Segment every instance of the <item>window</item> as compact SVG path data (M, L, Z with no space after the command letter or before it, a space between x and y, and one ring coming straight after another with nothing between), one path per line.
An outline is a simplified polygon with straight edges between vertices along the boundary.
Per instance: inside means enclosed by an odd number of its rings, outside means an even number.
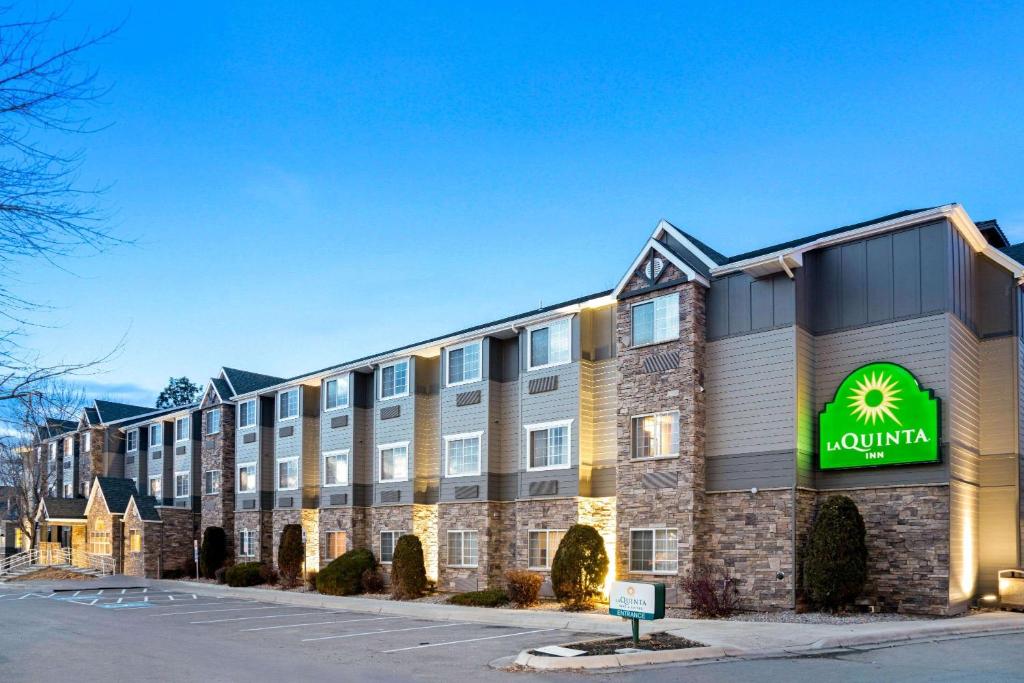
M476 531L449 531L447 535L448 545L448 567L476 567L478 563L478 536Z
M445 437L445 477L471 476L479 475L481 470L481 458L480 453L482 431L470 434L462 434Z
M346 533L343 531L326 531L325 560L332 560L343 555L346 551Z
M324 410L333 410L347 407L349 400L349 376L345 376L336 378L325 381L323 386L324 402Z
M632 345L637 346L656 343L679 338L679 297L678 292L637 304L632 307Z
M277 476L278 474L277 487L278 490L292 490L298 488L298 462L297 458L292 458L279 461L277 465Z
M103 521L99 520L94 527L88 534L89 553L99 555L112 555L111 532L105 528Z
M404 360L388 365L382 366L380 375L381 379L380 394L381 399L394 398L408 395L408 360Z
M248 464L246 465L239 465L237 469L237 491L241 493L244 492L251 492L256 491L256 464Z
M73 449L74 441L72 437L67 437L64 441L64 451L65 455L73 455ZM136 442L137 440L137 430L136 432Z
M221 492L221 470L209 470L204 473L204 494L216 494Z
M189 496L190 481L190 477L189 473L175 473L175 497L185 497Z
M528 433L528 470L562 469L570 467L570 429L571 421L526 426Z
M49 459L55 459L57 455L57 442L51 442L49 445Z
M673 457L678 455L678 427L679 413L674 411L649 415L632 417L632 457L636 459L662 457Z
M207 418L207 435L212 435L219 434L221 430L221 412L219 408L206 412Z
M529 535L528 564L530 569L550 569L556 551L566 532L565 530L530 530Z
M142 539L140 531L135 529L129 529L129 551L132 553L140 553L142 550Z
M466 345L450 349L446 351L447 363L447 385L449 386L477 381L481 379L481 342L477 341Z
M162 484L161 479L158 475L157 477L150 477L148 483L149 495L159 499L162 495Z
M280 393L278 397L279 407L279 419L284 420L293 418L298 415L298 388Z
M344 486L348 485L348 468L349 450L337 450L323 453L323 486Z
M130 430L127 435L127 451L132 452L137 451L139 444L138 440L139 436L138 430Z
M73 484L69 483L65 483L62 488L62 498L72 498L74 494Z
M256 532L253 530L242 530L239 534L239 556L246 557L255 557L255 548Z
M398 538L407 533L403 531L382 531L380 534L380 562L386 564L390 564L393 558L394 548Z
M408 481L408 442L379 446L379 482L397 482Z
M161 446L163 437L162 424L155 424L150 427L150 446Z
M678 570L678 554L677 529L631 529L630 534L629 567L630 572L661 574L676 574Z
M239 428L244 428L253 426L256 422L256 404L254 399L250 399L239 404L238 415L238 424Z
M177 442L188 440L189 436L189 420L188 416L183 418L180 418L175 421L175 439Z
M528 365L529 370L567 363L571 360L571 334L570 319L566 318L544 326L530 329L528 350L529 354Z
M85 432L83 436L83 450L87 452L91 450L91 432Z

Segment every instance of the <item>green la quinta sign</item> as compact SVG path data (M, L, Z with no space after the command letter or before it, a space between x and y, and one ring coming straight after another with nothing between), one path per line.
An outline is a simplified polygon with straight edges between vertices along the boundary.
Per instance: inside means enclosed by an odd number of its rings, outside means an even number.
M939 461L939 403L930 390L922 389L916 379L907 369L892 363L874 363L859 368L846 377L819 417L819 448L820 466L822 470L934 462Z

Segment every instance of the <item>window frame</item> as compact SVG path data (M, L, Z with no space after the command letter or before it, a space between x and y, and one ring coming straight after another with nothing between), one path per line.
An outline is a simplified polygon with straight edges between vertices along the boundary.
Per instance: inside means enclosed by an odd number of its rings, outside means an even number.
M527 544L527 564L529 570L542 571L550 571L555 552L557 552L557 544L552 551L550 543L551 533L561 533L563 538L568 529L546 528L541 529L528 529ZM535 565L531 564L530 551L530 535L543 533L545 538L546 565Z
M411 365L409 356L388 363L380 364L378 371L379 379L377 392L378 396L378 400L383 401L403 398L409 396L410 391L411 373L410 371ZM384 369L391 367L395 367L405 364L405 387L403 393L396 393L389 396L384 396Z
M257 422L256 415L256 398L251 398L239 402L238 407L237 427L239 430L252 428L256 426ZM242 418L245 414L251 421L245 424L242 423ZM251 406L251 410L244 410L244 406Z
M568 364L572 362L573 331L572 324L573 316L570 315L530 326L526 327L526 335L527 357L526 371L529 372ZM568 329L568 354L565 360L550 362L551 350L550 332L549 331L548 350L549 362L538 365L534 365L533 360L533 354L532 335L538 330L564 324L566 325Z
M572 429L573 419L547 422L524 425L526 432L526 472L572 469ZM566 463L557 465L532 466L531 462L532 432L548 430L561 427L566 427Z
M255 548L256 531L254 530L242 528L239 532L239 542L238 557L256 557ZM246 552L246 545L248 545L249 553ZM249 543L245 543L247 539Z
M139 450L139 429L130 429L126 436L126 452L132 453ZM135 443L134 448L132 445L132 439L133 435Z
M378 483L400 483L409 481L410 441L402 441L384 444L377 445L377 479ZM405 448L405 469L402 478L383 479L383 462L382 458L384 450L393 450L397 448Z
M679 410L674 409L665 411L652 412L630 416L630 460L638 462L656 460L674 459L680 457L680 421L681 415ZM636 420L651 417L662 417L660 416L675 415L675 429L674 452L662 455L636 456L637 437Z
M155 423L150 425L149 426L149 445L152 447L163 447L163 423ZM158 435L158 438L156 442L153 441L154 434Z
M86 431L83 435L83 440L84 442L83 449L87 454L91 449L91 431Z
M69 436L70 437L65 437L63 441L64 445L64 455L73 455L74 451L74 438ZM138 430L132 430L137 431Z
M331 449L333 450L323 451L321 455L321 485L324 487L339 487L349 486L350 480L349 472L350 464L350 449ZM327 483L327 476L328 470L326 462L328 457L332 457L337 458L343 456L345 460L344 472L345 472L344 483Z
M282 391L278 393L276 402L277 404L277 417L279 422L282 422L298 418L301 411L300 396L299 387L295 387ZM281 416L282 399L291 394L295 394L295 412L287 416Z
M222 469L211 469L203 472L203 495L216 495L222 492ZM218 476L216 477L217 485L215 490L209 490L208 481L208 475L215 474Z
M187 471L174 472L174 498L186 498L191 497L191 473ZM184 476L187 489L185 493L179 493L179 479Z
M445 368L445 387L453 387L478 382L482 380L483 355L482 350L482 338L477 340L450 347L446 347L444 352ZM468 379L464 379L454 382L450 381L450 354L455 351L464 350L471 347L476 347L478 360L477 367L476 376Z
M393 560L394 549L397 544L397 540L402 536L407 534L409 532L402 530L381 529L379 533L379 548L380 564L391 565ZM385 560L383 550L383 538L385 534L392 535L391 546L391 559Z
M457 434L448 435L444 436L443 475L445 479L475 476L480 476L482 470L483 448L483 443L482 438L484 431L479 431ZM449 467L449 450L453 441L464 441L473 439L477 440L477 458L475 471L458 474L451 474Z
M162 475L157 475L147 477L147 491L149 496L156 497L158 494L154 493L153 484L154 480L158 484L157 488L159 489L159 497L163 499L162 482Z
M128 538L128 543L129 553L134 554L142 553L142 535L140 530L136 529L129 529ZM137 544L135 541L137 538Z
M450 568L475 568L479 567L479 532L475 529L455 529L447 531L446 538L446 566ZM475 561L470 563L466 561L466 548L465 539L467 534L472 534L475 538ZM460 562L456 563L451 563L451 552L452 544L451 539L453 535L458 535L461 537L460 542Z
M218 407L206 411L206 418L207 416L206 425L207 423L206 435L209 436L220 434L222 430L222 410ZM217 429L212 432L210 428L212 424L214 415L216 417Z
M350 374L344 374L328 378L323 380L321 389L323 396L323 411L327 412L348 409L350 400ZM332 406L328 406L327 400L328 396L327 385L333 381L340 388L343 381L345 388L345 399L343 403L339 402ZM336 389L336 396L339 395Z
M325 532L324 545L324 559L328 561L336 559L347 551L347 545L348 535L346 531L342 530L329 530ZM331 555L330 548L331 547L330 540L332 535L337 535L341 534L344 540L342 545L340 554Z
M275 491L295 491L301 489L301 483L299 479L300 472L299 467L299 456L292 456L290 457L277 459L275 463ZM295 469L295 485L291 487L283 488L281 486L280 478L282 465L294 465Z
M640 348L675 341L680 338L680 327L681 317L679 311L679 292L666 294L635 302L630 304L630 348ZM657 305L655 301L668 299L674 297L676 304L676 331L674 336L661 339L656 338L657 327L656 322ZM652 341L639 343L635 342L635 308L649 304L652 305L651 329L651 337Z
M48 454L48 458L51 460L55 460L57 456L58 445L57 441L52 441L49 443Z
M257 481L258 471L257 463L253 462L241 463L236 464L236 484L235 491L242 494L255 493L259 490ZM253 483L253 488L241 489L242 478L241 475L241 470L251 468L253 473L251 479Z
M629 529L627 555L627 569L629 574L674 576L679 574L679 568L678 527L638 527ZM656 570L657 558L657 538L658 532L671 532L676 533L675 560L676 569L672 570ZM634 543L633 535L638 532L652 532L652 545L651 570L634 569L632 552Z
M62 487L62 498L68 499L74 497L74 492L73 483L65 482Z
M190 440L190 416L184 416L186 417L176 418L174 427L175 443L185 442ZM184 437L179 437L180 425L182 424L186 425Z

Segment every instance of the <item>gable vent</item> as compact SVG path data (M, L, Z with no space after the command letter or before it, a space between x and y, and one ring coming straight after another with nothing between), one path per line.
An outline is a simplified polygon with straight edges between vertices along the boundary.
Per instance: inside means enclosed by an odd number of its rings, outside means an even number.
M460 407L477 404L481 402L481 390L475 390L473 391L463 392L456 395L456 406Z
M529 487L529 495L532 496L556 495L558 491L558 480L551 479L553 480L546 480L530 482Z
M347 427L349 423L349 415L341 415L343 416L332 417L330 424L331 428L340 428Z
M382 503L396 503L400 501L401 497L401 490L389 490L387 491L382 491L380 497Z
M664 372L679 367L679 353L674 351L651 355L645 358L643 365L643 372L647 373Z
M551 375L530 380L528 386L528 393L531 394L543 393L553 391L558 388L558 379L557 375Z
M385 407L380 410L380 419L383 420L394 419L399 417L401 413L399 404L393 406Z
M467 500L479 498L479 485L464 485L454 487L454 498L457 500Z
M654 489L677 488L677 474L674 472L649 472L642 475L642 486L646 489Z

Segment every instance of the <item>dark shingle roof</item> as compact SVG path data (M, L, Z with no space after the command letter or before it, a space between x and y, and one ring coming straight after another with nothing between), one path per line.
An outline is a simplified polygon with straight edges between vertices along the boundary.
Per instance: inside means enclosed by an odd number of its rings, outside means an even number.
M98 477L97 480L107 504L108 510L112 513L124 513L131 498L138 495L134 482L130 479L107 477Z
M716 250L712 248L705 243L695 237L691 234L681 230L679 231L706 255L719 265L721 265L727 262L728 258Z
M212 378L211 381L220 397L224 401L229 400L232 395L231 388L225 379L219 377L217 378Z
M976 226L990 244L995 247L1000 249L1009 246L1009 241L999 225L997 220L992 219L975 222Z
M999 250L1019 263L1024 264L1024 242L1013 245L1010 245L1002 248Z
M230 384L234 389L234 395L240 395L245 394L284 382L284 378L277 377L231 368L224 367L223 370ZM227 396L222 396L222 398L227 398Z
M44 503L47 512L48 518L53 519L61 518L64 519L72 519L85 518L85 509L88 501L84 498L68 498L46 497Z
M95 403L96 408L103 422L108 423L144 414L153 412L156 408L138 406L110 401L96 400Z
M100 425L100 420L99 415L94 407L86 407L85 411L88 421L90 425Z
M48 418L44 425L38 426L38 435L41 440L51 438L68 432L77 430L78 423L75 421Z
M156 499L152 496L135 496L136 507L139 511L140 517L145 521L160 521L160 516L156 506Z

